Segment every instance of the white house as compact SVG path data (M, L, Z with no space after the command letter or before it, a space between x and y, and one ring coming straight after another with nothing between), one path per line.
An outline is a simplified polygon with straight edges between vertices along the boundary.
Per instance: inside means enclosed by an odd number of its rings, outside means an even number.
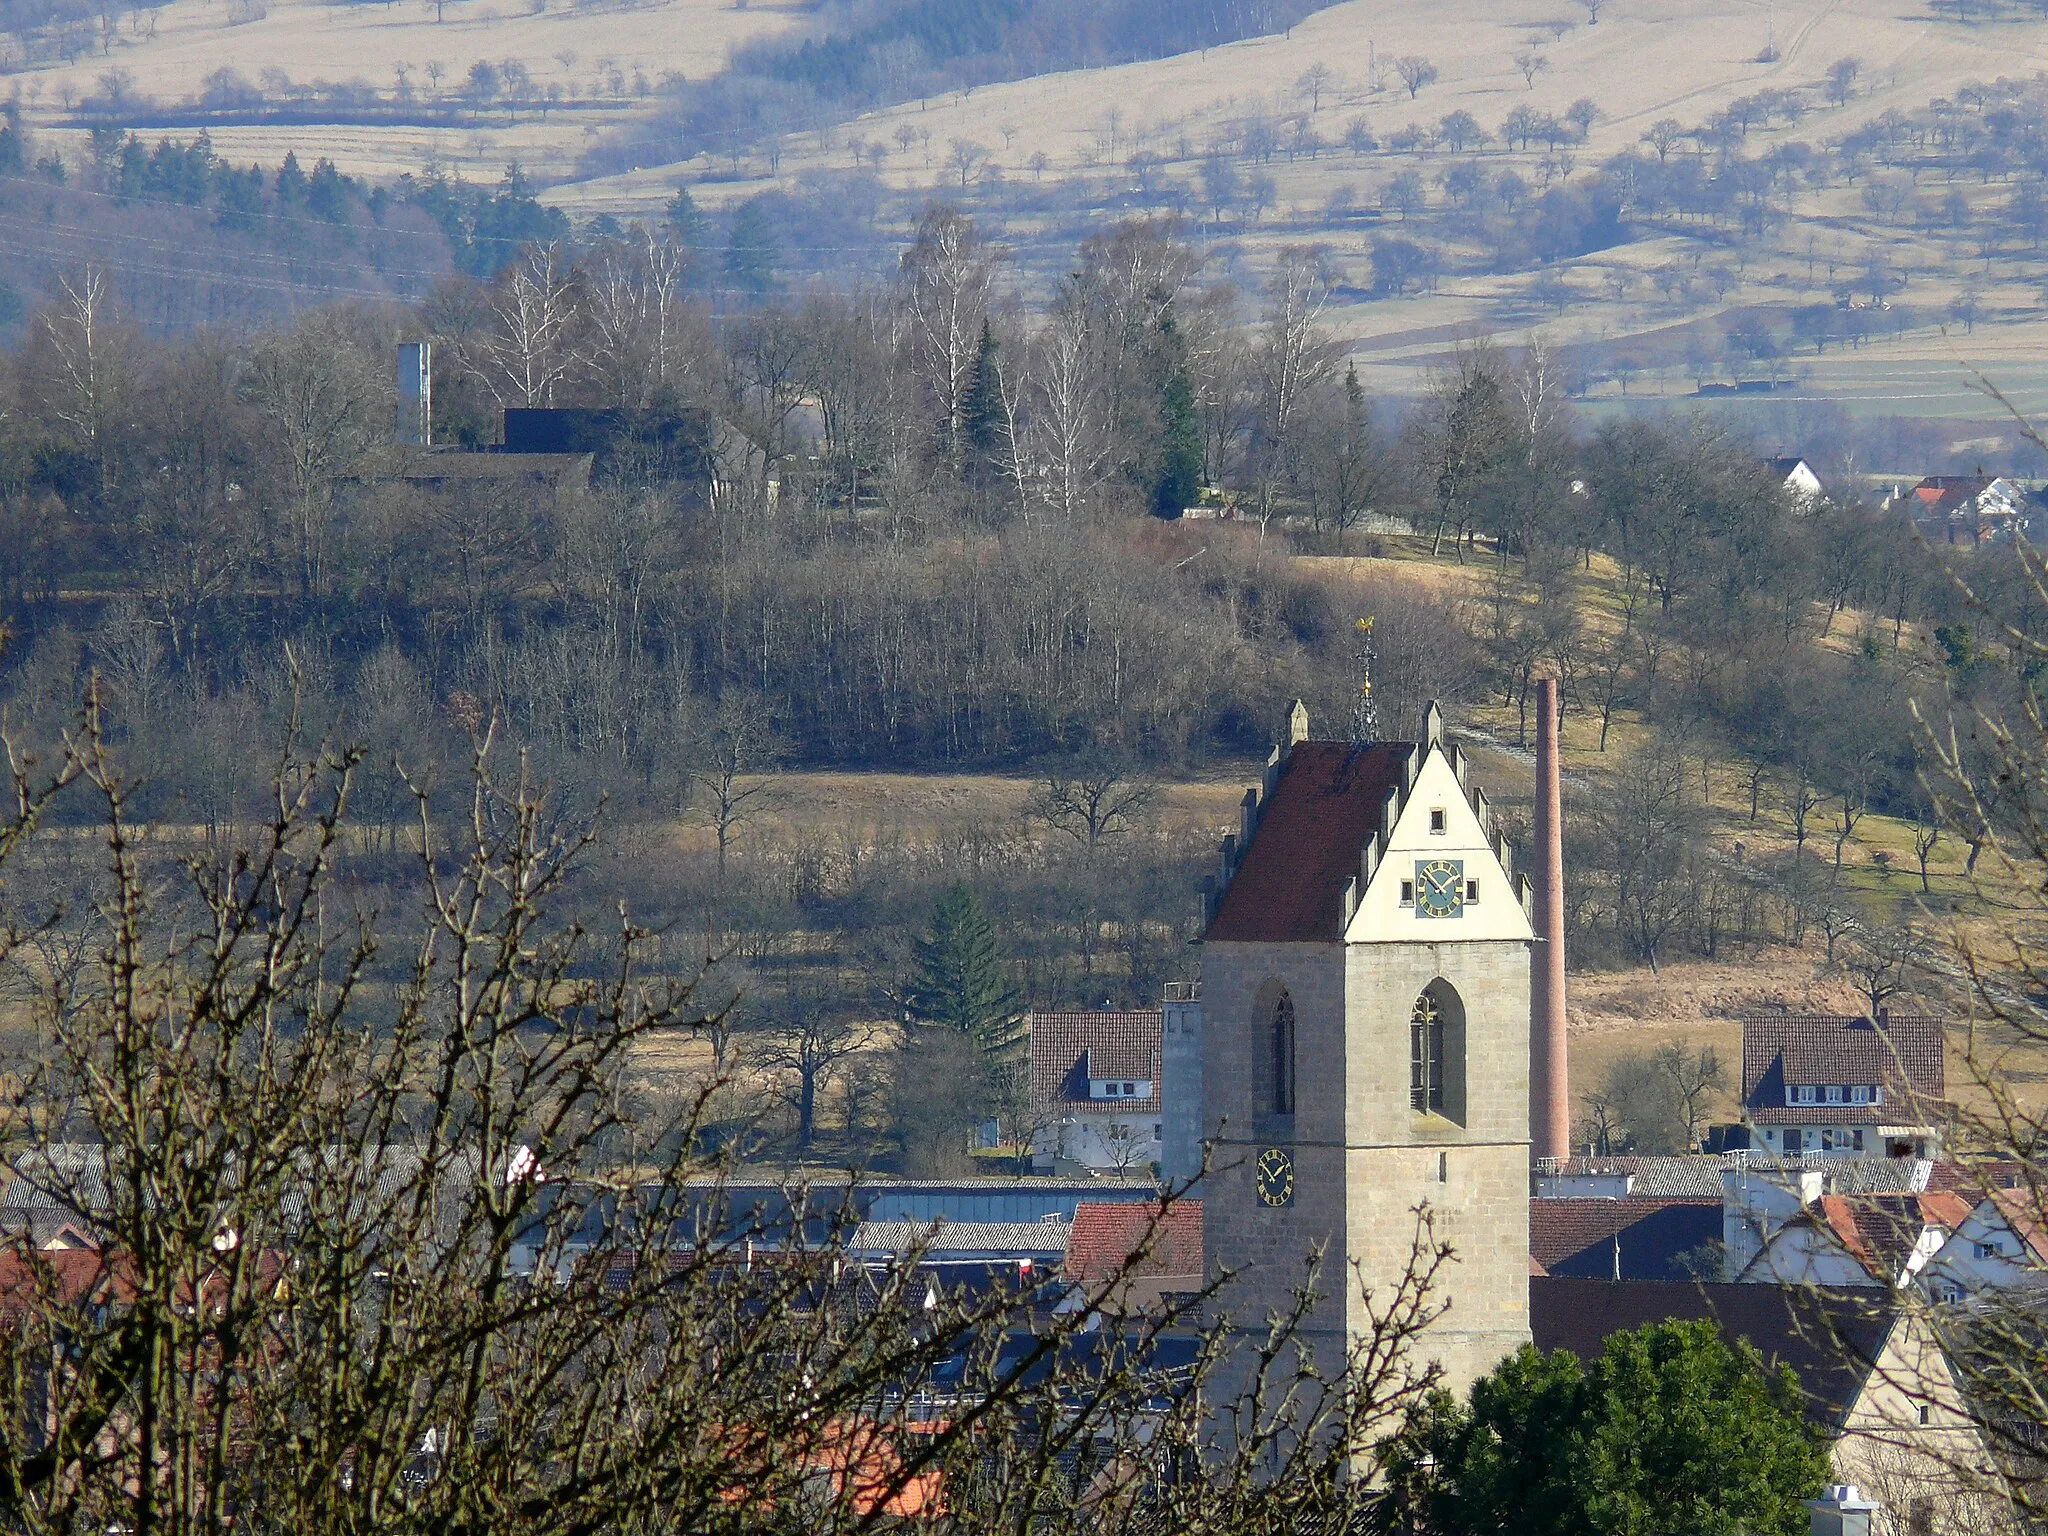
M1106 1010L1035 1012L1027 1016L1030 1041L1034 1165L1042 1172L1082 1169L1144 1175L1161 1156L1161 1066L1162 1010Z
M1782 1159L1824 1154L1836 1156L1936 1159L1941 1153L1945 1068L1942 1049L1944 1021L1934 1016L1880 1013L1875 1018L1826 1015L1760 1014L1743 1020L1742 1112L1755 1148Z

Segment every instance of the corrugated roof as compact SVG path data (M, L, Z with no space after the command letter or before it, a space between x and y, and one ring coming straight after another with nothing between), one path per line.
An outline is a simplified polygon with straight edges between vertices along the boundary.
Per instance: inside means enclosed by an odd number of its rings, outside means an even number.
M1819 1170L1827 1191L1837 1193L1913 1192L1926 1187L1931 1165L1921 1160L1838 1156L1776 1160L1753 1152L1745 1157L1704 1154L1657 1156L1586 1156L1544 1165L1544 1172L1567 1176L1632 1174L1631 1196L1642 1198L1716 1200L1723 1198L1722 1171L1740 1169L1771 1176L1786 1170Z
M1205 935L1211 941L1278 942L1336 942L1342 940L1341 896L1346 882L1358 873L1364 842L1378 829L1386 792L1404 779L1410 744L1380 743L1362 747L1348 742L1307 741L1296 744L1286 758L1272 794L1266 798L1253 837Z
M1743 1103L1752 1121L1764 1124L1897 1124L1902 1115L1921 1115L1945 1094L1945 1067L1942 1048L1944 1020L1936 1016L1893 1014L1874 1020L1859 1016L1774 1014L1743 1018ZM1861 1105L1847 1103L1789 1106L1784 1102L1787 1085L1873 1084L1884 1088L1885 1103Z
M1159 1090L1163 1010L1038 1011L1028 1015L1033 1103L1039 1108L1084 1106L1104 1111L1156 1110L1160 1107ZM1089 1077L1150 1082L1151 1094L1110 1100L1089 1100Z
M1036 1259L1060 1259L1067 1253L1074 1227L1071 1222L1046 1220L1037 1222L862 1222L856 1227L850 1248L861 1253L900 1255L922 1247L928 1256L963 1253L1011 1255Z
M1202 1202L1180 1199L1161 1217L1160 1203L1086 1202L1077 1207L1065 1264L1068 1278L1086 1284L1110 1278L1152 1237L1152 1251L1132 1272L1138 1275L1201 1275L1203 1267Z
M1809 1289L1756 1284L1647 1281L1612 1282L1566 1277L1530 1278L1531 1331L1535 1345L1545 1351L1564 1347L1588 1363L1599 1356L1609 1335L1666 1320L1714 1320L1725 1338L1747 1340L1771 1366L1788 1365L1798 1378L1809 1416L1830 1429L1838 1428L1860 1394L1898 1313L1890 1295L1845 1297Z
M1618 1266L1621 1279L1685 1279L1674 1263L1678 1256L1719 1240L1722 1234L1722 1206L1719 1199L1618 1197L1546 1197L1530 1201L1530 1250L1548 1273L1612 1279Z

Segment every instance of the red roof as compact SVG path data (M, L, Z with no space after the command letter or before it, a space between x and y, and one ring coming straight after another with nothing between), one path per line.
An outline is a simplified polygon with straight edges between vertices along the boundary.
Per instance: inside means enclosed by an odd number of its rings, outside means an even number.
M1348 742L1304 741L1292 747L1271 795L1265 800L1254 835L1208 929L1208 941L1334 942L1341 941L1341 895L1346 882L1359 872L1361 852L1369 836L1379 830L1386 793L1404 779L1410 743L1379 743L1362 747Z
M1153 1009L1041 1012L1028 1014L1033 1106L1043 1109L1058 1105L1084 1105L1107 1113L1158 1109L1163 1011ZM1153 1089L1149 1095L1090 1100L1088 1078L1148 1081Z
M1201 1275L1203 1268L1203 1206L1199 1200L1178 1200L1161 1216L1160 1202L1078 1202L1065 1266L1068 1279L1080 1283L1096 1283L1116 1275L1152 1234L1152 1250L1131 1272L1137 1275Z
M1972 1203L1955 1193L1937 1192L1908 1195L1853 1198L1833 1195L1822 1196L1818 1203L1818 1221L1838 1244L1878 1280L1895 1284L1925 1229L1935 1226L1952 1235L1971 1214Z

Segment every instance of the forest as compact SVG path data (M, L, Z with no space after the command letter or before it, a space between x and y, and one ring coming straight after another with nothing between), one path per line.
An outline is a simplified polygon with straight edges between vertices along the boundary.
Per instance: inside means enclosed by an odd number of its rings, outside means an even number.
M1297 696L1336 731L1359 685L1356 620L1375 618L1373 680L1388 733L1412 732L1429 697L1459 718L1505 704L1509 750L1526 731L1534 676L1562 676L1569 724L1625 771L1573 821L1571 941L1577 965L1635 964L1822 935L1883 954L1840 890L1844 847L1868 815L1928 819L1910 707L2018 697L2032 676L1972 613L1957 578L2007 603L2023 635L2044 626L2010 545L1930 551L1904 519L1856 500L1791 497L1749 443L1707 414L1640 414L1582 426L1546 349L1465 342L1405 415L1376 410L1323 319L1331 279L1319 250L1290 248L1263 294L1211 282L1171 221L1132 221L1087 241L1050 305L1030 311L1003 296L1004 251L959 210L931 207L890 284L771 298L737 316L707 312L683 277L701 259L670 222L576 247L533 245L494 280L450 276L419 306L336 305L280 329L156 339L131 322L105 270L81 267L32 313L0 379L0 598L8 631L0 693L16 750L49 753L88 697L129 775L127 811L183 847L227 846L265 814L286 737L359 746L352 805L367 837L350 855L366 906L392 902L416 796L458 785L487 737L565 818L599 817L607 830L566 888L596 916L621 899L680 962L724 955L765 1021L840 1032L897 1012L937 905L967 891L1013 1005L1149 1000L1184 975L1214 829L1155 815L1163 785L1247 772ZM910 835L891 825L804 827L786 816L820 774L909 769L1040 781L1030 805ZM587 406L669 426L687 452L600 455L594 470L537 478L490 451L504 408ZM1788 850L1733 863L1697 833L1735 763L1749 820L1784 818ZM434 450L395 442L394 345L433 338ZM1100 825L1074 786L1128 793L1131 815ZM81 864L35 863L52 892L87 877Z

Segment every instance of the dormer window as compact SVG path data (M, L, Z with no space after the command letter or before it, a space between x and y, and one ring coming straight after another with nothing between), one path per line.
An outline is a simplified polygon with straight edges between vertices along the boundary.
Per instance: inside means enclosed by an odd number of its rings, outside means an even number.
M1807 1105L1816 1104L1820 1098L1817 1086L1810 1085L1787 1086L1787 1103L1793 1105Z
M1438 807L1430 809L1430 832L1435 835L1445 834L1447 830L1447 814L1444 808Z
M1872 1088L1868 1085L1851 1085L1850 1090L1850 1102L1857 1104L1869 1104L1872 1100Z
M1842 1103L1844 1091L1841 1085L1828 1085L1825 1090L1825 1099L1827 1103L1834 1104Z

